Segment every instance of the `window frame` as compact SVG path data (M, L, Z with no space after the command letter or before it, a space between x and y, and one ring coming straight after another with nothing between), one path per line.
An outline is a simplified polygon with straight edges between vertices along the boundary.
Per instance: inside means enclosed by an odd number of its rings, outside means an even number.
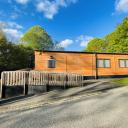
M128 60L128 59L118 59L119 68L128 68L127 64L126 64ZM121 60L125 61L125 66L123 67L121 67L121 63L120 62Z
M106 57L106 59L102 58L98 58L97 61L96 67L99 68L111 68L111 59L107 59ZM99 66L98 63L99 60L102 60L103 62L103 66ZM106 66L105 61L108 60L109 62L109 66Z
M48 59L48 64L47 64L48 66L47 66L50 69L56 68L56 60L55 59ZM54 64L52 63L52 61L54 61ZM50 62L51 61L51 62ZM54 65L54 66L53 65Z

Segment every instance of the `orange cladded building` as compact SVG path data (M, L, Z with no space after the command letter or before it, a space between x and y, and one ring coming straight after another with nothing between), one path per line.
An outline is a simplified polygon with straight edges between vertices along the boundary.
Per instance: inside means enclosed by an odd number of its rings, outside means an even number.
M112 53L97 53L85 52L67 51L35 51L35 70L39 71L58 72L64 73L62 72L74 73L83 75L85 79L91 79L104 78L123 77L127 77L128 75L128 54Z

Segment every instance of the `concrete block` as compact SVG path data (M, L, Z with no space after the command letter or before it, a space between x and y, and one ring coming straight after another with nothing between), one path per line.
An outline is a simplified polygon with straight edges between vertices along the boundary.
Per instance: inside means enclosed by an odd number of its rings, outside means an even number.
M47 87L43 85L44 86L40 85L41 86L37 85L35 86L28 86L28 94L39 94L47 91Z

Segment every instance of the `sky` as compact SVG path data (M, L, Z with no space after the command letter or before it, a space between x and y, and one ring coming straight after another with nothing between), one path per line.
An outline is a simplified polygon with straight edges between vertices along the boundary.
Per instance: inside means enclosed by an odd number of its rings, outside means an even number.
M16 41L20 38L21 38L26 31L33 26L38 25L42 26L52 38L54 41L58 41L60 45L64 47L66 49L64 50L73 51L80 51L84 49L87 45L89 41L95 38L102 38L109 33L113 31L116 27L128 14L128 0L0 0L0 24L2 24L3 28L2 27L3 30L6 34L9 40L17 42Z

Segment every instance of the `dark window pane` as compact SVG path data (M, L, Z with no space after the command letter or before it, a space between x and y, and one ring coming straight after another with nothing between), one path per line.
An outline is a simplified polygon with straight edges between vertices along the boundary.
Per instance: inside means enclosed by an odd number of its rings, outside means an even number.
M48 62L48 68L55 68L55 60L53 59L49 59Z

